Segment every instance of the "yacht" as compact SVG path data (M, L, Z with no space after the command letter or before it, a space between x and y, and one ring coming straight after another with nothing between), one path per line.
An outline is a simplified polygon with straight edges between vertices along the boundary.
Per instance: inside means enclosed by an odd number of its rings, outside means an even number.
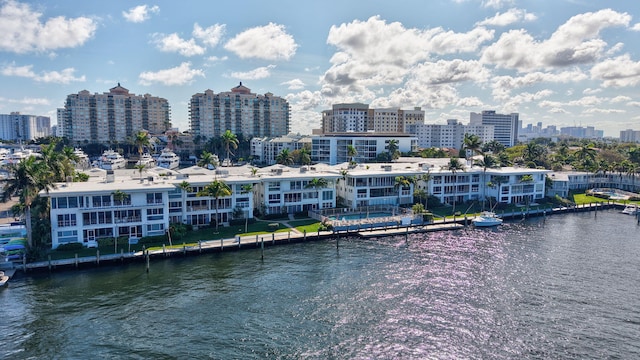
M105 170L113 170L123 168L125 168L127 162L125 158L117 152L113 150L106 150L103 154L100 161L100 167Z
M477 227L487 227L496 226L502 224L503 220L496 215L495 213L486 211L472 219L472 223Z
M16 164L20 162L22 160L27 158L31 156L40 156L40 154L30 149L25 149L23 148L19 150L16 150L12 153L6 155L6 157L4 161L5 164Z
M145 153L141 155L139 159L136 163L136 165L143 165L147 167L151 167L155 166L156 162L156 161L149 153Z
M88 155L80 148L74 148L74 154L77 158L77 160L75 163L76 167L84 168L84 167L88 166L90 162L89 159Z
M157 160L157 165L164 168L171 169L175 169L179 167L180 161L180 157L172 151L168 149L163 149L161 154Z
M633 215L637 215L640 211L640 207L639 209L638 205L633 204L629 204L625 206L625 207L622 211L623 214Z

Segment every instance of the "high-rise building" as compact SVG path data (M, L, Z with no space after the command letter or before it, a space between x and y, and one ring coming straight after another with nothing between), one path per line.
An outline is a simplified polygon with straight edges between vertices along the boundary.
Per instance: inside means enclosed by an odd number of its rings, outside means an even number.
M227 129L236 135L241 134L246 138L255 137L274 137L288 134L290 125L290 105L285 99L269 93L262 95L251 93L251 90L240 83L229 92L224 92L216 94L211 90L195 94L191 98L189 106L190 120L190 129L193 136L201 139L219 138Z
M633 129L628 129L626 130L620 131L620 141L623 142L630 142L634 143L636 142L640 142L640 131L632 130Z
M499 142L508 147L515 145L518 138L518 129L520 128L519 117L519 113L503 114L498 114L494 111L489 110L479 113L470 112L470 125L494 125L494 139Z
M355 103L345 103L341 104L334 104L331 110L326 110L322 112L322 134L358 133L372 132L383 133L408 133L413 125L424 123L424 112L419 106L411 110L402 110L398 108L383 108L375 109L369 108L369 104Z
M455 119L448 119L446 125L440 124L419 124L415 126L412 133L416 135L418 139L418 146L421 148L448 148L461 149L465 134L472 134L478 136L483 143L489 142L494 139L494 126L490 125L464 125Z
M51 132L50 118L45 116L27 115L23 115L18 112L12 112L9 114L0 114L0 140L12 141L19 142L33 140L38 138L50 136Z
M94 143L107 143L124 142L130 139L139 131L143 129L152 134L161 134L171 128L169 103L166 99L153 96L149 94L139 95L132 94L118 83L117 86L102 94L91 94L87 89L67 96L64 108L58 109L58 125L62 134L76 144L85 142Z

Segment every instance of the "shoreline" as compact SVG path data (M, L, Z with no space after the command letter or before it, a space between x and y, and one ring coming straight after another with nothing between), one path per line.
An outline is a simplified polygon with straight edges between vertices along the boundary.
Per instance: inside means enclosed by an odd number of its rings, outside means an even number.
M439 231L457 230L471 226L471 217L464 217L436 220L427 224L400 225L361 229L357 227L351 227L342 230L322 231L311 233L299 233L293 229L288 232L284 232L246 236L239 236L232 238L199 241L197 245L174 245L170 248L164 246L158 250L146 250L135 252L124 252L123 248L119 254L100 255L98 249L95 256L78 257L43 261L15 265L14 269L25 275L36 274L46 272L63 271L98 267L102 265L115 266L127 263L141 262L145 263L146 272L150 271L151 260L177 257L196 256L202 254L260 248L263 252L265 247L329 239L336 239L336 247L339 247L339 241L341 237L347 237L374 238L404 235L406 239L409 234ZM574 212L599 211L613 209L624 208L624 204L612 203L594 203L566 207L547 209L530 209L519 212L503 213L498 215L504 219L521 219ZM640 225L640 215L638 221Z

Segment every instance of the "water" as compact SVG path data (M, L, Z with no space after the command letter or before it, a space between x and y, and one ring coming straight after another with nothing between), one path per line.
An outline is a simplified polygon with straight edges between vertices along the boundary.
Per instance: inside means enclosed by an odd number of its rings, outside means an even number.
M393 216L394 215L390 212L373 212L369 213L359 213L353 214L353 213L336 216L330 216L329 219L334 220L339 219L348 220L352 220L367 219L385 217Z
M375 240L341 239L338 252L334 240L265 248L265 261L260 261L260 249L152 262L150 273L145 273L143 264L64 272L12 279L10 286L0 292L0 333L2 337L0 359L99 359L103 358L162 359L204 358L221 359L391 359L569 359L640 358L640 314L640 230L633 218L613 211L600 211L594 219L594 213L561 215L518 222L508 222L496 229L466 229L461 231L411 235L406 244L403 236Z

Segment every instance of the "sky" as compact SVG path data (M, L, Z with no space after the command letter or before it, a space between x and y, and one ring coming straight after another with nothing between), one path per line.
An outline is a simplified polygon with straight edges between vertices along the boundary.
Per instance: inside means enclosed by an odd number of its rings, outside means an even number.
M338 103L361 102L377 108L425 109L425 123L442 124L453 118L468 124L470 111L495 110L500 113L518 112L523 124L543 122L543 126L591 126L604 130L605 136L619 137L619 130L640 129L640 11L637 0L618 1L562 0L474 0L258 1L224 2L204 0L135 2L131 1L32 1L0 0L0 112L50 116L52 124L57 123L56 109L63 107L66 96L84 90L102 94L119 83L132 93L157 95L170 101L172 126L188 131L188 103L192 95L210 89L216 93L225 92L241 83L260 95L268 92L287 99L291 106L291 131L307 135L320 126L321 112Z

